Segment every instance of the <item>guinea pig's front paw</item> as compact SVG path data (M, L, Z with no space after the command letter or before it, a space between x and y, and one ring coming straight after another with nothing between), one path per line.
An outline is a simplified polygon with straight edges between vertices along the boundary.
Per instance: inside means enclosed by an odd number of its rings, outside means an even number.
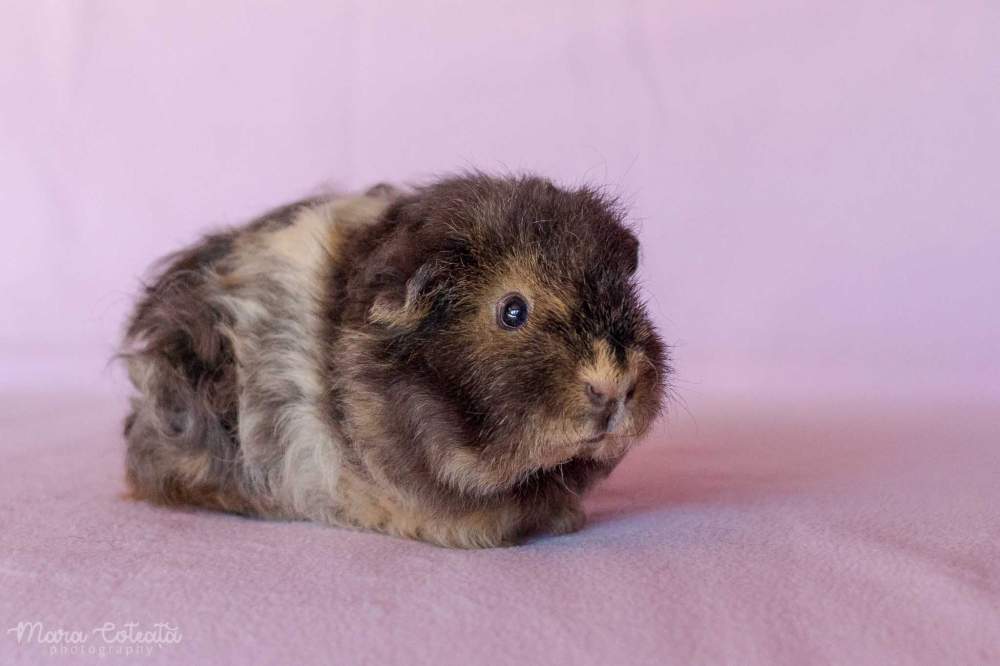
M420 529L414 537L442 547L462 549L481 549L515 546L517 542L513 535L494 528L471 527L463 525L436 525L428 528Z
M477 512L468 515L448 518L438 518L406 526L400 535L445 547L461 549L480 549L515 546L518 542L519 532L515 523L501 511Z
M380 529L396 535L423 541L443 547L462 549L475 549L504 547L516 545L520 533L516 512L504 507L492 510L481 510L452 516L430 516L422 512L402 512L393 516L394 520Z
M550 515L542 531L554 534L566 534L578 531L586 524L586 515L578 499L571 498L554 510Z

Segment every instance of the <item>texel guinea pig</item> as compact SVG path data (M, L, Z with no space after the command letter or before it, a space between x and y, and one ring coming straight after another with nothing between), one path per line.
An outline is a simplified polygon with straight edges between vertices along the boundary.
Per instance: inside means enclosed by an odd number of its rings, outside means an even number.
M614 468L661 410L668 368L667 351L641 303L635 278L640 244L615 203L594 188L562 189L539 177L494 177L472 172L406 191L380 184L362 195L319 198L287 205L243 226L215 234L163 260L130 317L123 352L136 393L125 424L127 481L131 496L160 504L202 506L259 517L310 520L467 548L510 545L531 534L573 532L585 523L580 496Z

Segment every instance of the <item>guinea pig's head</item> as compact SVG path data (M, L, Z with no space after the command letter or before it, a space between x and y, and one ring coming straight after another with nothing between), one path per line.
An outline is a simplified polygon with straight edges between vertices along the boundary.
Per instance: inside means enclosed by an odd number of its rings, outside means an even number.
M381 363L407 382L413 402L407 409L426 409L424 424L437 423L452 433L437 442L434 462L442 479L466 490L486 492L510 487L533 474L576 459L614 464L649 427L662 408L668 353L652 324L639 295L636 280L639 244L614 202L592 189L564 190L540 178L494 178L477 174L443 180L396 202L387 211L371 242L373 248L360 277L366 285L365 323L379 332Z

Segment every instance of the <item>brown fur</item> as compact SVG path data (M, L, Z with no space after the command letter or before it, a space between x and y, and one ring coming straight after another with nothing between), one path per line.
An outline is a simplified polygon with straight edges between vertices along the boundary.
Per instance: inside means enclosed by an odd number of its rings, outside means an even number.
M191 504L258 516L309 519L460 547L507 545L538 531L561 533L579 529L584 521L578 498L613 468L659 413L668 369L666 350L649 321L633 281L639 245L613 202L590 188L566 192L538 178L495 178L472 173L406 192L382 184L357 197L309 200L281 208L241 228L207 237L203 242L168 258L136 309L127 331L125 355L138 393L126 423L128 481L135 497L166 504ZM529 304L524 327L507 331L497 324L498 302L515 292Z

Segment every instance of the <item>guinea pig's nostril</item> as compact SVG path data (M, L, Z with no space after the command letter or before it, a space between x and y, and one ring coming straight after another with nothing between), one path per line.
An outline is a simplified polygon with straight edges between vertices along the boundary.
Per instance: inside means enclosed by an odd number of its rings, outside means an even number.
M607 401L606 395L592 384L588 382L586 385L586 392L588 397L594 406L602 407Z
M636 390L636 383L632 383L628 389L625 396L626 401L630 401L634 397Z

